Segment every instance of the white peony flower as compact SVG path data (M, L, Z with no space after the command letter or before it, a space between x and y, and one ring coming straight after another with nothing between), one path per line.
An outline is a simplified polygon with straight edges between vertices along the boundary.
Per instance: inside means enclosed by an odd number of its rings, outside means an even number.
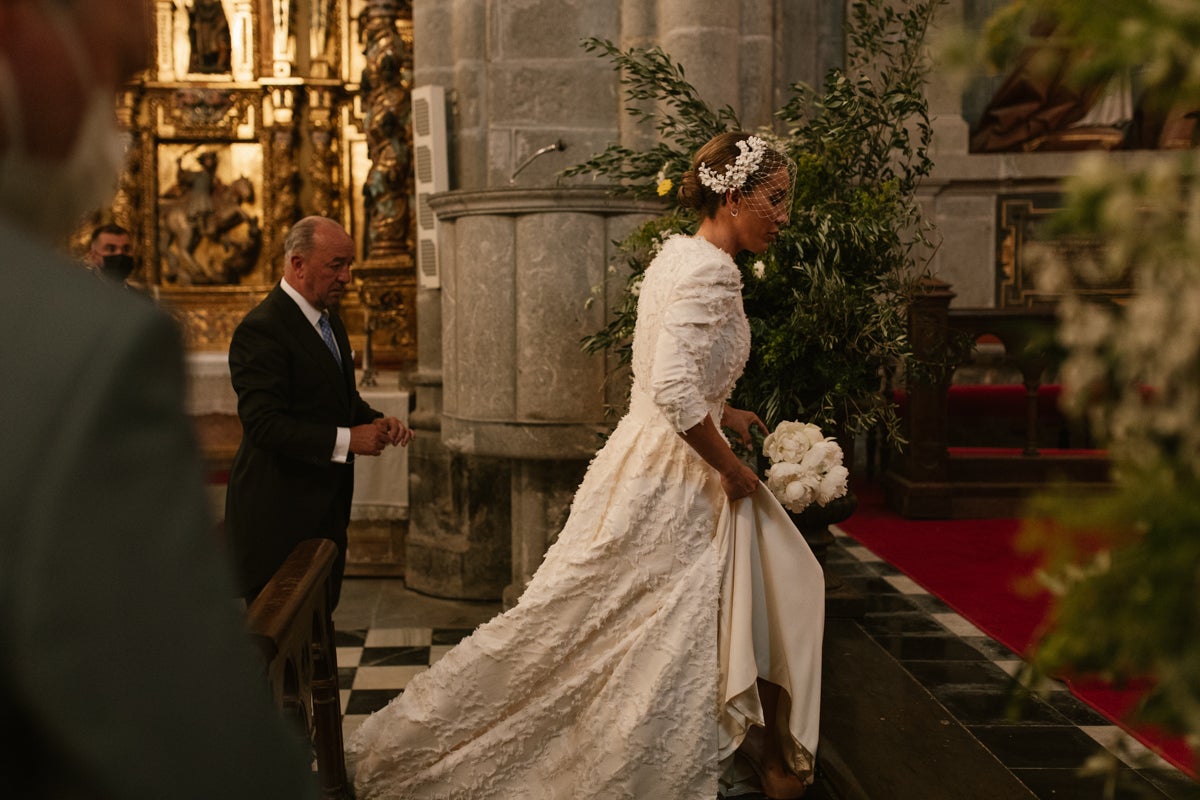
M775 430L764 439L763 452L773 462L785 461L798 463L812 445L824 439L818 426L808 423L786 421L780 423Z
M848 469L840 464L833 467L822 476L816 494L816 502L822 506L838 498L845 496L848 490Z
M842 464L844 455L840 446L834 439L824 437L817 425L788 421L779 424L775 430L764 439L763 450L772 463L766 472L766 486L785 508L794 513L800 513L813 502L823 505L847 493L848 471Z

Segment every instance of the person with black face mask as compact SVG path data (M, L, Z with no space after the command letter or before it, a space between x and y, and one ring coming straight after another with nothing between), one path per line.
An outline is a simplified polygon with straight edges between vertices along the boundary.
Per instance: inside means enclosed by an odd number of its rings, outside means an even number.
M113 222L96 227L93 231L90 240L90 246L83 259L86 266L97 274L116 283L126 285L136 267L131 236L128 230Z

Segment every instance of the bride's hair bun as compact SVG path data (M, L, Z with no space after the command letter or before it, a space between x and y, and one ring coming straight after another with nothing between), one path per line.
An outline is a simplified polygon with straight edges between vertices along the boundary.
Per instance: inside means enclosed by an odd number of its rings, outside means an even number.
M706 194L713 195L700 182L695 169L691 168L686 171L680 179L676 195L679 205L684 208L693 209L701 209L705 206Z

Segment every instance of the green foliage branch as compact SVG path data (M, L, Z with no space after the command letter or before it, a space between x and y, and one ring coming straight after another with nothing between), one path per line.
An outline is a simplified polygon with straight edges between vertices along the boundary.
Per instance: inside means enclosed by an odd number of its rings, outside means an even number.
M881 387L912 356L907 334L907 308L924 272L925 257L932 249L931 230L914 196L921 180L933 168L928 148L932 135L923 88L928 66L922 45L941 0L921 0L896 9L884 0L860 0L851 6L846 67L828 72L821 91L802 83L793 84L789 100L775 114L775 129L756 132L787 153L798 167L791 221L783 227L771 251L762 256L740 255L745 304L753 339L751 357L733 399L736 405L756 410L771 427L785 419L808 421L846 437L880 426L895 443L903 442L894 408L881 400ZM741 129L732 108L712 109L686 80L684 70L659 48L622 50L605 41L589 39L584 47L611 60L620 72L630 115L655 127L657 142L645 151L614 144L563 174L605 176L618 192L652 198L664 179L675 181L689 168L692 154L718 132ZM666 209L618 244L629 268L626 291L607 326L582 342L587 351L616 350L627 361L642 273L668 235L695 231L696 216L674 205L674 190L666 192Z

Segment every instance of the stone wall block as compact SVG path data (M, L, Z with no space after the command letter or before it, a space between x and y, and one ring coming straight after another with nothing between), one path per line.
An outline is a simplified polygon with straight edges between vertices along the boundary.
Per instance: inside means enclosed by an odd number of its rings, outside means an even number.
M436 289L418 289L416 298L419 335L417 345L418 363L429 368L440 368L442 363L442 315L441 292Z
M501 176L506 186L513 171L534 153L543 147L560 141L565 149L544 153L524 168L517 177L514 185L520 187L581 185L590 187L596 183L595 176L587 175L566 179L558 177L561 171L585 161L593 155L602 151L618 137L618 131L612 127L591 129L579 128L517 128L512 133L513 154L512 167L505 176Z
M443 2L418 2L413 5L414 58L414 76L418 85L423 84L422 72L449 67L453 65L454 53L452 48L454 17L452 4Z
M586 304L593 286L601 286L604 278L605 226L603 218L593 214L564 213L526 216L517 221L516 338L516 418L525 421L600 421L602 417L603 359L585 355L579 346L580 339L603 326L603 303Z
M487 37L486 39L489 0L455 0L451 3L444 3L444 0L431 0L440 4L452 5L452 39L451 46L455 60L485 60L487 56Z
M741 71L740 59L741 51L740 35L734 27L689 27L684 29L663 31L663 48L675 61L683 66L688 80L696 89L700 97L714 108L729 104L740 116L741 82L739 78Z
M776 27L775 10L775 0L741 0L740 27L743 36L762 37L769 41L773 36Z
M514 296L514 226L510 218L486 215L462 218L455 224L457 240L456 320L470 320L470 324L459 324L455 353L446 352L446 360L456 360L457 395L455 409L460 416L477 419L512 419L515 401L511 369L515 353Z
M511 466L504 460L454 455L445 450L434 435L419 432L411 446L412 490L426 501L412 506L406 549L405 583L409 588L436 596L466 599L497 599L511 579L511 507L510 500Z
M996 232L995 227L996 205L995 195L958 192L942 192L931 200L934 208L930 209L930 199L924 199L926 213L931 215L942 238L941 244L930 265L937 277L953 286L956 294L954 305L961 307L992 307L995 303Z
M613 127L618 96L614 72L607 63L589 57L585 59L550 59L493 63L490 75L488 106L491 112L491 126L528 127L532 120L549 127Z
M681 29L705 27L711 28L722 27L736 29L739 24L739 18L738 3L732 3L727 0L658 0L658 24L660 32L664 35L675 29Z
M744 129L751 130L761 127L770 127L773 122L773 115L777 106L774 87L775 61L771 36L751 35L740 38L740 66L741 70L740 117Z
M619 37L621 25L619 9L615 3L592 0L507 0L495 5L495 32L492 51L494 58L502 60L538 58L577 58L586 55L580 46L580 41L587 36L615 40Z
M440 358L434 363L440 365L443 383L443 409L458 409L459 399L458 361L453 356L458 350L457 317L458 311L456 230L454 221L440 221L438 238L441 287L438 291L441 296Z

